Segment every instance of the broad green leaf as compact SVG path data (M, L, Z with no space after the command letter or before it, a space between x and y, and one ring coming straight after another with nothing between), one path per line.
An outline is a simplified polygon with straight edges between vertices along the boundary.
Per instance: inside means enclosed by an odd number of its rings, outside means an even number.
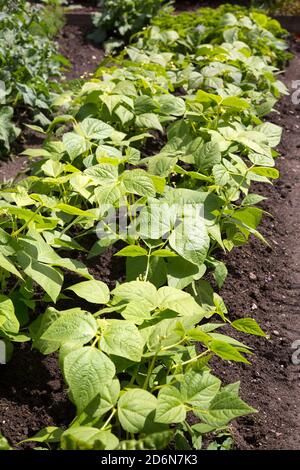
M261 124L257 129L264 134L267 139L270 146L272 147L276 147L280 142L282 134L282 128L279 126L269 122L264 122L266 123Z
M178 255L177 254L169 250L165 249L159 249L157 250L152 252L151 255L152 256L157 257L161 257L165 258L176 257L177 259Z
M158 104L159 102L160 113L165 114L168 116L170 115L177 116L182 116L185 112L185 103L183 99L175 96L171 94L165 94L167 95L162 95L157 98Z
M85 426L70 428L63 433L61 439L61 446L62 450L113 450L118 447L119 441L117 437L109 431L102 430L102 431L96 428Z
M38 342L47 343L48 353L56 351L61 346L68 342L76 343L82 345L90 341L95 335L98 329L97 322L91 314L75 308L70 310L58 312L54 310L52 316L46 313L44 314L49 316L49 321L47 321L47 316L45 318L44 324L42 323L41 328L38 334ZM49 309L51 315L51 309ZM43 322L43 317L41 319Z
M153 113L143 113L145 114L141 114L136 117L136 125L141 128L150 129L155 129L163 133L163 129L160 123L159 119L157 115Z
M228 273L227 267L226 267L225 263L221 262L216 262L218 263L214 263L214 265L215 269L213 274L217 284L218 288L221 289L227 277Z
M87 139L102 140L108 138L112 133L114 129L106 123L100 120L93 118L87 117L79 124L74 127L74 128L79 134L83 133Z
M256 413L256 410L245 403L243 400L236 396L237 395L226 391L218 393L216 397L212 401L207 412L203 413L199 410L196 414L205 422L211 425L216 426L224 426L228 424L232 419L252 413Z
M209 343L209 346L210 350L223 359L231 361L239 362L243 362L249 365L249 361L238 351L237 347L223 341L217 340L215 339Z
M231 324L236 330L255 335L259 336L263 336L265 337L266 335L254 319L250 318L242 318L232 322Z
M132 169L134 170L129 170L125 171L122 175L122 182L127 192L137 194L141 196L154 197L156 193L155 187L154 186L152 180L144 170L136 169Z
M269 178L274 179L278 179L280 174L279 175L279 171L275 168L265 167L256 167L251 169L250 173L252 173Z
M167 431L162 431L146 435L138 440L125 440L120 442L119 445L118 450L162 450L168 448L168 444L169 444L173 436L174 432L171 430L165 430Z
M220 389L221 383L220 379L214 376L208 371L204 371L203 373L197 372L191 369L185 374L184 379L180 387L181 393L184 398L185 402L186 402L196 407L203 408L207 408L212 400L216 395Z
M186 409L184 404L184 400L179 390L173 386L165 386L159 392L157 400L158 400L157 407L155 415L155 420L160 423L164 423L168 424L175 423L179 423L185 420L186 416Z
M114 110L114 114L119 118L121 122L124 126L131 121L134 117L135 116L133 112L129 111L126 106L120 105Z
M114 364L104 353L93 347L86 346L71 352L65 357L63 365L64 376L69 387L70 395L77 408L77 412L81 413L88 404L93 400L96 395L100 393L103 386L111 382L116 372Z
M201 278L204 274L206 270L205 263L199 267L183 258L178 256L175 260L175 258L168 259L167 266L167 273L168 285L175 288L179 289L183 289L193 282L193 280L197 280Z
M83 298L89 302L97 304L108 304L110 295L109 293L109 289L105 283L101 281L95 280L87 280L89 281L84 281L74 285L67 289L70 290L80 297Z
M22 443L25 442L42 442L53 443L60 442L60 440L61 436L64 431L60 427L49 426L37 432L33 437L23 440Z
M233 215L234 218L239 220L245 224L246 225L253 229L256 229L259 224L260 224L263 212L262 210L256 207L245 207L247 208L242 208L235 211Z
M56 205L56 209L58 209L63 212L68 214L73 215L84 217L92 218L94 219L96 218L94 214L93 213L86 210L83 210L79 208L78 207L63 203L59 203Z
M113 185L103 186L96 188L94 194L95 194L95 198L99 206L109 204L113 204L117 202L122 196L123 193L125 193L125 188L123 192L121 186L116 186L114 183Z
M5 256L0 252L0 267L14 275L19 278L22 279L22 275L20 273L11 261Z
M6 333L18 333L20 325L18 320L15 314L15 311L13 303L9 298L1 294L0 295L0 332L3 331Z
M225 186L230 180L230 174L224 165L220 164L217 164L213 166L213 175L215 179L216 184L220 186Z
M147 256L148 252L143 248L139 246L135 245L131 245L122 249L116 253L115 254L114 256L137 257L142 256Z
M92 180L94 184L103 186L107 186L116 183L118 176L118 168L117 166L105 163L101 163L90 167L84 171L84 174L88 176Z
M221 104L224 106L236 109L242 111L249 108L251 106L250 105L245 99L237 97L238 96L231 96L224 98Z
M125 283L121 284L115 288L112 292L114 296L113 304L115 304L123 301L128 302L135 301L139 301L142 299L152 305L154 309L157 305L157 290L155 286L149 282L139 281L132 281Z
M46 175L55 178L59 176L64 170L65 165L61 164L60 162L49 159L41 166L41 168Z
M66 150L72 161L77 157L88 150L89 148L89 144L83 136L79 135L74 132L68 132L63 135L63 142Z
M258 203L266 199L265 197L257 194L249 194L243 199L242 204L243 206L259 204Z
M106 327L102 334L100 342L101 349L106 353L123 357L135 362L140 362L143 352L144 342L140 333L136 326L132 323L124 320L108 320Z
M7 440L2 434L1 432L0 435L0 450L2 451L13 450L13 449L10 445Z
M202 171L205 171L211 168L216 164L218 164L221 160L221 154L218 143L215 141L211 141L204 144L203 146L199 147L194 156L196 166Z
M188 261L198 266L201 266L205 260L209 247L210 239L203 221L199 218L191 218L185 220L173 230L169 239L170 246L181 256Z
M63 281L63 276L60 271L52 267L35 260L23 252L18 252L17 255L18 261L23 269L25 274L27 275L43 288L53 301L56 302L57 298L60 293L62 287Z
M181 290L171 287L167 286L159 288L157 295L157 300L158 306L160 310L167 309L173 310L181 315L190 315L196 312L200 312L204 313L203 309L197 303L191 295Z
M138 325L142 324L145 320L149 320L151 317L151 312L152 308L150 304L142 299L138 300L140 301L132 301L127 304L124 310L122 310L121 314L124 319L129 321Z
M122 394L118 404L118 417L122 427L126 431L132 433L142 432L147 424L147 419L151 419L151 415L153 415L157 405L157 400L153 394L141 389L131 389Z
M164 313L160 314L162 318L158 323L147 328L141 329L140 331L143 336L147 341L147 345L150 352L154 352L161 351L162 348L170 346L177 343L182 337L182 333L178 331L177 327L178 325L178 319L173 312L167 311L164 317Z

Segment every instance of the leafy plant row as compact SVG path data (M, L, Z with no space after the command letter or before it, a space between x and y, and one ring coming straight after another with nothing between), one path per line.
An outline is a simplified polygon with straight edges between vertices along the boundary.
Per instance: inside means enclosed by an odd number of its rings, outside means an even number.
M153 16L155 16L162 6L165 0L98 0L99 11L93 15L93 22L96 29L90 36L94 40L104 44L106 51L111 51L124 45L130 38L133 34L138 32L149 23Z
M51 22L60 24L62 20L58 20L52 13L48 19L50 11L34 7L24 0L16 2L12 0L0 0L0 7L1 11L0 16L0 150L3 155L9 152L11 143L18 137L21 131L20 126L24 119L44 126L50 124L51 112L51 105L53 96L61 91L61 86L56 82L49 79L53 77L57 79L61 78L61 66L67 64L66 59L59 55L51 37L54 32ZM57 9L52 12L57 14Z
M44 354L59 353L59 361L72 401L76 407L76 416L67 430L51 427L43 430L31 440L64 449L162 449L172 445L179 449L202 449L202 437L213 432L221 439L211 444L209 448L227 447L230 443L227 427L232 419L256 411L239 398L239 383L225 385L211 372L210 362L213 357L249 364L250 347L231 336L235 331L262 336L266 336L253 318L242 318L232 321L222 298L212 287L222 287L228 270L218 256L246 243L251 235L267 243L257 229L264 211L256 205L265 198L250 191L253 182L269 183L279 175L274 165L282 129L262 120L286 89L276 76L287 55L284 33L277 22L260 13L225 6L217 10L203 9L198 12L173 16L172 12L160 15L119 55L101 64L95 78L85 83L79 91L65 93L58 99L64 111L48 127L43 148L25 150L32 161L30 177L2 189L0 242L2 285L0 333L10 350L14 341L32 340L34 347ZM125 277L113 287L93 277L86 266L107 251L124 261ZM191 411L197 418L197 424L192 424L188 417ZM41 312L29 326L33 312ZM83 300L90 305L88 311L81 306Z

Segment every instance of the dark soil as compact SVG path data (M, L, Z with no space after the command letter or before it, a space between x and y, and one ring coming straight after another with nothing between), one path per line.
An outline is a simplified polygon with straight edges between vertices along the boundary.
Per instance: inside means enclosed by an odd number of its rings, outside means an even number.
M219 376L227 382L241 380L242 384L241 391L243 398L260 412L256 415L239 419L233 429L238 447L242 449L300 449L300 414L300 367L292 364L291 357L293 353L292 344L295 340L300 339L300 307L299 300L300 278L300 243L299 239L300 217L300 193L299 189L300 177L300 106L294 106L290 95L281 100L277 107L278 113L271 114L271 120L284 128L283 140L278 150L282 156L278 159L278 168L282 174L280 180L268 188L258 185L252 190L269 198L261 206L274 217L266 217L260 228L261 233L268 239L271 249L257 240L253 240L246 246L236 249L226 257L229 276L221 293L231 312L232 318L250 316L256 319L264 330L271 337L267 340L244 335L243 340L254 349L251 366L219 363L216 365ZM291 82L299 77L300 47L286 72L284 79L292 94Z
M74 417L74 408L67 398L62 379L57 364L57 358L53 356L42 357L38 352L30 350L29 345L25 344L15 348L12 359L8 365L1 365L0 384L0 428L8 439L15 445L22 440L33 435L46 426L67 426ZM27 443L23 448L30 447Z
M239 419L231 426L238 449L300 449L299 415L300 405L300 366L293 365L291 361L293 340L300 339L300 310L298 293L300 288L300 244L298 235L300 228L300 132L300 105L295 106L290 97L285 97L277 106L278 113L273 113L270 120L284 127L283 139L279 149L278 167L282 178L271 187L256 185L255 192L265 194L269 199L261 206L273 216L266 216L259 230L268 238L271 248L254 239L245 247L237 248L225 258L230 273L221 293L231 312L232 319L244 316L253 316L268 334L269 340L244 335L243 340L254 349L251 366L214 361L214 370L226 382L241 380L241 393L244 399L258 410L258 414ZM26 345L16 347L11 363L0 366L0 429L13 445L46 426L53 425L66 427L72 419L74 410L67 398L55 356L44 357ZM111 251L91 261L91 267L96 278L101 279L111 286L122 277L122 268ZM68 28L61 34L60 43L68 52L71 60L76 61L74 78L88 67L80 68L83 57L79 49L81 44L89 50L92 46L82 38L77 44L77 55L73 40L74 30ZM292 92L291 81L299 79L300 59L300 50L295 50L296 56L287 70L284 79ZM0 176L14 175L19 169L11 162L0 168ZM89 61L90 72L95 62Z
M82 78L88 78L92 76L100 62L104 56L104 50L99 46L95 45L92 41L88 40L87 35L90 31L90 25L88 20L87 24L79 26L70 24L65 25L63 29L57 38L60 51L64 56L68 58L71 63L71 67L69 71L67 71L65 75L67 80Z

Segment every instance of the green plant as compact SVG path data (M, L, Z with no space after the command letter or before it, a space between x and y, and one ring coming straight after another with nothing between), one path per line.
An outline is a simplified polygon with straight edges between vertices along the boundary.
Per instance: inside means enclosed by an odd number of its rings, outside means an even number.
M60 348L60 361L71 399L77 407L77 415L67 431L58 428L39 432L32 440L54 443L60 441L61 449L156 449L165 448L171 440L185 441L188 447L193 443L195 448L201 448L201 437L204 432L222 430L231 419L254 411L238 397L239 382L222 388L220 380L211 374L207 364L213 354L228 360L248 362L242 353L250 353L249 349L232 338L215 332L223 324L202 322L213 314L200 307L190 294L171 287L163 287L157 290L153 284L143 281L134 281L120 285L110 293L106 285L100 281L85 281L69 288L79 296L94 303L100 303L105 306L94 315L75 308L60 312L51 307L31 325L33 345L46 355ZM231 323L234 328L260 335L264 335L253 319L241 319ZM186 420L188 411L193 411L200 419L203 425L190 426Z
M23 0L19 2L2 2L0 29L0 119L0 144L2 150L9 151L11 142L17 138L20 133L19 122L26 120L36 122L42 125L47 125L51 116L51 103L54 95L61 91L61 85L49 79L53 77L60 77L62 64L66 65L67 61L57 53L56 47L47 35L49 31L44 28L46 22L40 21L44 10L33 7Z
M111 50L119 47L127 41L131 35L139 31L150 22L151 18L155 15L164 2L164 0L99 0L99 13L94 14L94 24L97 29L91 34L91 38L101 43L105 41L106 50Z
M136 41L117 56L102 63L95 78L83 84L82 88L59 96L55 103L64 107L64 114L56 116L46 129L31 126L45 137L43 148L26 149L25 153L33 160L30 176L16 183L3 185L0 202L1 224L0 241L3 305L0 332L7 343L31 338L34 347L44 354L59 351L60 363L77 414L67 431L50 426L31 439L60 449L165 449L170 443L178 449L202 448L202 435L212 432L224 434L224 443L211 443L211 448L229 448L231 441L226 430L228 422L235 417L255 411L239 399L239 383L224 387L211 371L210 360L215 356L224 360L249 363L250 347L230 336L229 327L244 333L266 336L255 320L247 317L233 321L218 291L226 280L227 268L218 253L245 244L252 235L267 243L257 228L265 211L256 206L265 198L251 192L253 180L268 184L279 175L274 165L282 128L262 120L286 89L277 78L278 68L287 57L284 33L278 23L259 13L231 7L223 7L216 11L207 10L175 16L166 12L136 37ZM107 285L91 276L82 261L99 256L114 244L114 255L124 260L125 279L111 292ZM75 283L65 283L64 268L82 277ZM91 305L86 311L76 307L75 295ZM200 423L191 426L185 416L189 410L195 414ZM27 329L37 305L44 313L35 319ZM62 310L56 304L63 298L70 309ZM264 44L258 38L266 37Z

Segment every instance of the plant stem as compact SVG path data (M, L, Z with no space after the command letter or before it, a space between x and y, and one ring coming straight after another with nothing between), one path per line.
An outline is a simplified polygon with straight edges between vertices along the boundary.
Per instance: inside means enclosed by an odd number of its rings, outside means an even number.
M13 237L15 237L16 236L24 230L34 218L38 212L42 207L42 205L39 205L33 213L31 217L17 230L10 235Z
M113 409L107 420L101 428L100 430L102 431L103 430L106 428L115 414L117 410L115 409L117 408L113 408Z
M190 359L186 361L179 364L175 364L171 369L177 368L177 367L186 365L187 364L191 363L206 355L206 354L210 352L210 351L208 348L207 350L201 353L193 358Z
M148 371L143 387L144 390L147 390L149 383L150 378L155 365L155 362L157 357L158 351L157 351L153 357L150 364Z

